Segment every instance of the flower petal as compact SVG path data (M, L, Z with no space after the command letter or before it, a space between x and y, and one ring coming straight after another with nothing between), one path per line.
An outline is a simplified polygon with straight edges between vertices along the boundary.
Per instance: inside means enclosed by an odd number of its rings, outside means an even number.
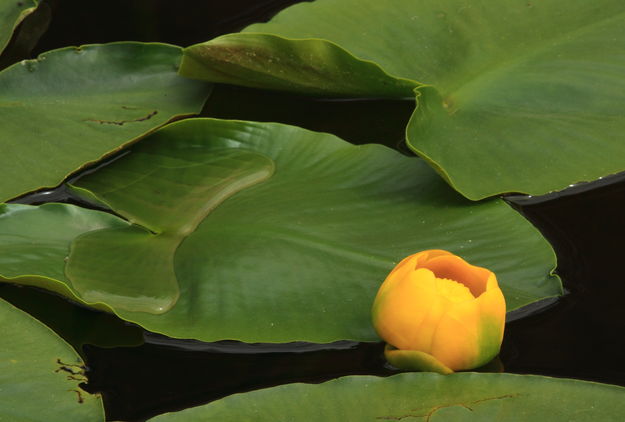
M451 279L463 284L469 288L474 296L477 297L485 291L487 282L489 277L492 272L487 269L469 264L460 257L453 255L440 255L419 264L419 267L429 269L434 273L437 278L442 278Z
M383 295L386 291L392 287L397 281L405 279L409 273L415 270L416 266L419 256L423 254L423 252L416 254L412 255L405 258L396 265L386 278L382 284L378 292L377 296Z
M493 273L489 278L487 290L476 300L454 304L442 318L437 328L430 353L435 356L442 362L454 370L464 370L477 368L487 363L495 357L499 352L503 336L505 321L505 300Z
M481 319L480 346L485 352L490 351L496 355L500 348L503 338L505 326L506 306L505 299L498 285L495 275L493 273L488 282L487 291L479 297L476 301L480 309Z
M430 353L446 365L455 371L460 370L475 368L474 364L478 360L479 354L479 329L480 319L479 308L475 300L456 304L441 318L432 341L432 345Z
M443 311L435 289L435 278L432 272L426 269L419 269L410 273L407 277L399 279L394 283L392 288L378 294L374 302L372 312L374 328L382 339L400 349L418 349L425 343L428 348L431 341L431 334L422 331L419 327L424 326L433 318L438 320Z
M405 258L396 265L383 282L379 290L378 295L382 294L394 284L398 280L404 279L411 272L416 270L422 262L426 262L430 259L440 256L453 256L451 253L443 250L426 250L409 256Z

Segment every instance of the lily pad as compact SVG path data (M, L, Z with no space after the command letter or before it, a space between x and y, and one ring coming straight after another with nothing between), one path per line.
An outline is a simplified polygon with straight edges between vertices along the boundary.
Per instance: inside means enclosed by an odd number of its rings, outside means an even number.
M86 381L84 374L84 365L77 353L51 330L27 314L0 299L0 320L2 327L3 340L0 346L0 389L2 393L2 400L0 404L0 419L8 421L30 421L34 422L61 421L104 421L104 413L100 397L89 394L80 388L79 384Z
M377 339L370 322L370 307L380 283L400 259L419 250L435 248L448 249L475 264L495 270L510 309L562 293L559 279L549 273L556 265L552 249L532 225L500 199L474 203L456 194L421 159L405 156L380 145L354 146L333 136L284 125L207 119L191 119L169 125L133 146L127 155L75 182L78 191L105 204L132 223L99 212L56 203L38 207L8 205L0 218L0 233L21 233L2 241L5 248L19 250L24 257L0 254L0 275L15 282L45 286L82 301L113 309L120 317L169 336L205 340L235 339L250 342L285 342L299 340L323 343L341 339L372 341ZM61 229L76 220L85 223L70 230ZM58 242L40 239L53 238L59 232ZM97 229L103 222L110 227Z
M291 40L267 34L255 34L251 37L243 34L230 34L206 43L193 46L185 49L180 71L182 75L192 78L251 87L297 92L311 95L335 97L346 96L371 97L411 97L413 89L421 85L415 82L394 77L388 74L375 63L358 59L342 48L330 42L317 39Z
M37 0L25 0L21 1L3 1L0 5L0 53L2 52L9 42L13 32L19 23L27 16L35 10L38 4Z
M407 130L408 145L426 159L454 188L472 200L507 192L520 192L536 195L562 189L573 183L592 180L625 170L625 108L625 3L619 0L588 1L582 0L509 1L503 9L498 1L440 0L319 0L292 6L276 16L270 23L248 26L244 33L228 35L186 49L181 74L212 81L330 96L404 96L411 83L419 102ZM369 80L381 72L405 89L398 91L391 82L382 84ZM309 84L326 88L324 92L309 92ZM332 81L351 80L332 88ZM359 77L349 77L353 69L359 69Z
M550 421L560 421L619 420L625 412L625 389L617 386L566 379L506 374L461 373L449 375L426 373L405 373L386 378L367 376L350 376L320 384L292 384L241 394L236 394L206 405L154 417L150 422L197 422L210 420L265 421L287 420L292 421L305 421L356 420L361 421L399 420L458 421L493 420L509 422L516 421L543 420L547 414Z
M164 44L114 43L61 49L40 55L37 59L20 62L0 72L0 130L2 134L0 164L6 176L0 180L0 201L5 201L21 194L43 187L56 186L70 173L95 161L162 125L177 116L198 113L210 90L210 85L178 76L177 71L181 56L181 48Z

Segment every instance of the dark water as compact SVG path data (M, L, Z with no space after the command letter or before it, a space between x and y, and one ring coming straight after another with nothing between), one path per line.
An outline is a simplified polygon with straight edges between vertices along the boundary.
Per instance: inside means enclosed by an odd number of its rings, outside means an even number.
M41 0L37 11L26 18L14 35L12 41L0 58L0 69L23 59L32 58L43 52L62 47L122 41L160 42L178 45L183 47L206 41L223 34L237 32L249 24L267 21L279 11L290 5L308 0L186 0L180 1L162 0L61 0Z
M625 246L625 174L593 183L581 189L575 188L552 196L547 200L516 201L524 215L539 228L555 248L558 259L558 272L570 293L559 300L557 305L539 315L511 323L507 327L502 356L508 372L536 373L585 379L625 385L625 299L625 274L623 270Z
M292 382L320 382L344 375L359 374L389 375L395 372L387 368L381 355L382 344L343 342L321 345L298 343L274 345L230 342L204 343L192 340L175 340L148 332L113 316L76 305L39 289L0 284L0 295L49 325L83 354L89 368L87 390L103 394L108 420L140 421L157 414L208 402L230 394ZM568 292L563 298L515 314L508 324L500 357L506 372L553 375L625 385L625 322L623 254L625 250L625 176L617 176L541 198L508 197L510 203L538 227L555 248L558 258L558 271ZM68 45L121 40L159 41L189 45L267 18L292 1L233 0L229 2L205 1L127 1L85 2L49 0L49 29L32 49L34 53ZM412 101L325 101L241 88L218 86L204 108L202 116L289 123L318 131L330 132L354 143L379 142L409 154L403 146L404 128L413 107ZM62 187L51 192L41 192L22 198L21 203L64 202L81 203Z

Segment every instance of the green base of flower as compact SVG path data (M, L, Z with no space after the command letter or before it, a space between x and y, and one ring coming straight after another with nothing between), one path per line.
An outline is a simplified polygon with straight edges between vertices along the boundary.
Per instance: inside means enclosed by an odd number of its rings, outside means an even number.
M384 353L386 360L393 366L399 369L413 371L434 372L442 374L450 374L455 372L432 356L423 352L412 350L399 350L388 344L386 344Z

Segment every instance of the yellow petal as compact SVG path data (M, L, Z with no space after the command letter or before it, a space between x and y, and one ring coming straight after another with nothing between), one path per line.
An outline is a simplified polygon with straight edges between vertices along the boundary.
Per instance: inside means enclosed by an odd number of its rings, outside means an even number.
M386 278L382 284L378 292L377 296L381 296L389 289L398 281L405 279L409 273L415 270L418 259L420 254L415 254L405 258L398 264L393 269Z
M415 345L423 341L419 328L421 324L426 322L431 312L440 313L438 309L439 301L436 294L435 283L435 277L431 271L424 269L419 269L410 273L408 277L400 279L393 283L393 288L376 297L373 307L373 324L379 336L387 342L400 349L415 349Z
M454 280L446 279L437 277L435 285L437 293L441 298L449 301L453 303L456 303L475 299L471 292L465 285L458 282Z
M428 260L436 257L449 255L454 256L450 253L443 250L427 250L409 256L405 258L397 264L385 279L378 292L378 296L382 294L391 287L398 280L404 279L411 272L416 270L422 262L427 262Z
M504 296L499 287L495 275L492 274L488 282L487 290L476 301L480 309L481 321L480 346L484 354L492 353L497 354L502 343L505 326L506 305Z
M505 322L505 300L501 291L498 286L495 275L491 273L488 280L486 290L477 300L455 304L442 318L436 332L430 353L447 366L455 371L473 369L484 365L490 361L498 354L503 337Z
M436 332L432 341L431 354L448 367L455 371L474 368L473 364L478 360L479 354L479 329L481 322L480 309L476 300L472 300L454 304L441 319L436 329Z
M442 278L451 279L463 284L469 288L475 297L477 297L486 290L486 284L489 276L492 272L484 268L471 265L458 256L452 255L440 255L419 264L420 267L429 269L434 273L437 278Z

